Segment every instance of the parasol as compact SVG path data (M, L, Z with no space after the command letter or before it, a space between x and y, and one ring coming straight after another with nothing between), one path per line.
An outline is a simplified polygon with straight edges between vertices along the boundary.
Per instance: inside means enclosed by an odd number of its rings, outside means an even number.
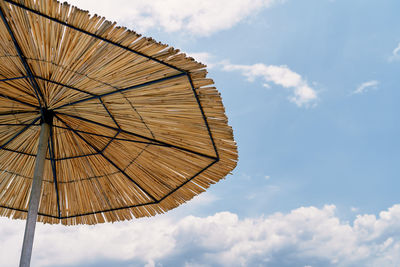
M27 219L21 262L21 266L29 266L35 225L36 221L52 224L74 225L113 222L154 215L168 211L189 200L220 180L233 170L237 161L237 150L220 96L206 72L205 65L198 63L175 49L112 23L96 15L90 16L88 12L54 0L0 0L0 215L16 219Z

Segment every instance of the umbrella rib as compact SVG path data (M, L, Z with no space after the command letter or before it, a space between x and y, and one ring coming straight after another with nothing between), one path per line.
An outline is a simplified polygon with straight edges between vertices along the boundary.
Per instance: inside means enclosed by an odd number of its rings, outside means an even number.
M187 73L181 73L174 75L165 77L155 80L143 83L125 88L120 89L99 95L94 96L79 100L65 104L54 109L55 110L65 107L78 104L80 103L89 101L94 99L103 97L126 91L143 87L157 83L176 78L187 75L185 74Z
M117 89L116 87L110 84L92 77L90 77L85 73L80 72L69 68L63 65L55 63L56 62L35 58L31 58L27 57L26 59L32 61L34 61L46 63L54 65L59 68L72 73L80 76L84 76L87 79L115 89ZM75 88L71 86L70 85L71 89L81 90L84 94L85 93L93 95L97 95L96 94L85 91L81 89ZM58 83L63 86L68 87L68 85L65 85L61 83L50 80L47 81L49 82ZM34 76L40 79L45 79L45 78L38 76Z
M142 191L154 201L157 201L154 196L153 196L149 193L143 188L134 180L127 174L115 163L113 161L103 154L103 152L98 149L94 146L82 136L72 128L63 120L56 114L55 115L57 118L59 120L71 130L81 139L93 149L98 153L112 165L127 178L131 181Z
M90 156L98 155L98 153L93 153L89 154L82 155L67 157L54 159L55 161L59 161L72 159L85 157ZM36 154L29 153L20 151L14 150L7 148L0 148L3 150L11 152L25 155L29 156L36 157ZM46 157L47 160L52 160L50 156L49 158Z
M121 132L151 141L165 146L174 148L204 157L212 159L216 159L216 157L207 155L202 153L198 152L185 148L174 145L161 141L134 133L121 129ZM97 122L81 117L64 113L58 112L54 112L57 114L66 116L91 123L100 126L118 131L119 129ZM57 118L60 118L57 116L56 114Z
M11 115L24 114L33 113L37 114L39 112L37 111L25 111L21 110L23 111L18 111L10 112L0 113L0 116L6 116ZM21 125L23 125L22 123Z
M12 210L22 212L26 212L26 213L29 211L25 210L11 207L3 206L5 205L0 205L0 208L3 208ZM42 213L38 212L38 215L43 216L44 216L57 219L62 219L64 218L60 218L56 216Z
M18 124L14 123L0 123L0 126L26 126L31 124L25 123Z
M53 176L54 183L56 194L57 203L58 215L59 219L61 217L61 213L60 204L59 194L56 167L55 157L54 142L54 136L53 127L50 128L49 148L50 158Z
M121 128L117 121L116 121L114 117L109 110L102 99L100 97L99 100L104 108L108 114L109 116L115 124L119 130L118 131L117 136L120 132ZM113 138L114 139L116 136Z
M209 168L213 165L219 161L219 159L214 159L214 161L209 164L201 170L199 171L189 179L171 191L166 195L160 199L159 198L159 202L160 202L175 192L186 184L193 180L195 178L207 169Z
M141 121L145 126L150 133L153 139L154 138L155 140L155 136L153 132L149 127L141 115L132 103L132 102L127 96L126 97L124 93L121 93L121 94L124 98L129 104L131 107L136 113L139 117Z
M88 180L94 179L108 177L117 174L119 174L119 171L114 172L100 175L92 176L87 177L75 180L72 180L63 182L59 182L60 185L62 183L65 184L79 182L83 181ZM142 148L142 151L133 159L132 160L128 165L128 166L123 169L125 170L138 159L138 158L148 146L144 147L146 148ZM98 153L96 153L92 155L98 155ZM1 168L0 171L2 171Z
M59 85L73 90L87 94L92 96L96 96L96 94L85 91L74 87L57 82L49 79L38 76L33 76L36 78L42 80Z
M116 121L114 117L109 110L101 98L99 98L99 100L104 108L107 112L109 116L113 121L118 128L118 130L116 134L112 137L106 145L101 151L102 152L104 152L107 148L115 139L121 132L121 128L117 121Z
M72 159L85 157L90 156L99 155L99 153L95 152L97 153L93 153L81 155L67 157L54 159L55 161L59 161ZM116 140L116 136L120 133L118 131L114 137L106 137L111 139L110 140L106 145L104 148L102 148L101 152L104 152L107 147L112 143L112 141ZM70 131L72 130L68 129L66 129ZM76 132L82 132L80 131L76 130L78 131Z
M51 64L55 66L68 72L82 76L86 77L85 78L90 80L101 84L107 86L114 88L116 88L113 86L103 81L101 81L92 77L90 77L86 74L69 68L63 65L55 63L56 62L41 59L37 58L33 58L27 57L25 58L30 61L34 61ZM82 90L83 93L92 94L90 95L95 95L97 94L92 93ZM45 78L38 76L34 76L40 79L45 79ZM50 80L47 81L50 82L57 83L57 82ZM68 87L68 85L65 85L60 83L60 85L62 85ZM74 88L74 89L81 90L81 89Z
M203 108L200 102L200 100L194 86L193 81L190 75L188 74L187 73L187 77L189 81L194 95L197 102L203 118L205 124L211 140L213 148L215 152L217 160L218 158L219 160L219 154L217 150L216 146L211 130Z
M113 136L115 137L111 138L104 148L100 151L103 152L108 148L108 147L115 139L120 133L120 131L119 131Z
M38 106L34 105L18 99L13 97L2 94L0 94L0 97L11 100L15 102L17 102L34 108L39 108Z
M11 152L20 154L29 156L36 157L36 154L33 154L25 152L19 151L14 150L3 147L0 148L0 149Z
M95 152L97 153L93 153L81 155L67 157L54 159L56 161L68 160L72 159L81 158L85 157L98 155L100 153Z
M9 24L1 7L0 8L0 15L14 44L15 48L17 51L19 57L26 71L29 78L31 84L35 92L37 100L38 100L40 106L42 106L41 101L41 99L43 99L44 105L46 108L47 106L44 100L44 97L39 87L31 69L28 64L21 48L18 43L14 34Z
M110 212L125 209L139 207L155 204L156 204L159 202L157 201L153 202L147 203L132 205L115 208L105 210L97 211L86 213L79 214L68 216L62 217L59 219L65 219L74 218L78 217L85 216L93 215L106 212Z
M0 79L0 82L2 82L16 80L28 78L28 76L21 76L23 77L8 78L4 79Z
M24 79L26 79L30 77L28 76L24 77L20 77L13 79L8 79L10 80L4 79L0 82L3 82L9 86L10 86L27 95L31 97L36 98L36 96L35 92L25 91L24 90L20 88L15 85L9 83L9 81ZM29 84L29 81L28 82Z
M121 141L123 141L135 143L145 144L159 146L168 147L167 145L159 144L159 143L140 141L136 140L132 140L124 138L119 138L115 137L114 140ZM90 135L101 137L108 138L112 139L113 137L105 135L94 133L89 132L80 130L76 130L77 132ZM52 126L54 127L62 129L69 130L71 130L66 127L58 126Z
M4 144L0 146L0 149L4 149L5 147L6 146L21 134L26 131L26 130L37 122L41 117L40 115L39 117L34 120L33 121L32 123L26 126L22 129L10 139Z
M66 157L62 158L54 159L55 161L59 161L72 159L85 157L90 156L98 155L98 153L92 153L90 154L80 155L76 156ZM14 150L7 148L0 148L3 150L11 152L25 155L29 156L36 157L36 154L33 154L25 152ZM52 158L51 157L47 158L46 156L46 160L52 160ZM1 172L1 168L0 170Z
M108 43L128 51L151 60L168 67L178 71L184 74L188 72L184 70L170 64L162 61L153 57L127 47L120 44L112 41L105 38L79 28L60 20L47 15L26 6L22 4L9 0L4 0L4 1L38 15L55 22L90 36L98 39L106 43Z

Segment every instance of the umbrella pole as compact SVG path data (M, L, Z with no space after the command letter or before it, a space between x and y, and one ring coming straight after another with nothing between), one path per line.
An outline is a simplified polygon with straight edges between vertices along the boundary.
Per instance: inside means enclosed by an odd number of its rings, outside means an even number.
M42 121L39 142L36 160L34 173L29 204L28 215L26 223L24 238L20 261L20 267L29 267L32 253L33 242L40 198L44 168L44 165L47 152L49 135L50 133L50 127L48 123Z

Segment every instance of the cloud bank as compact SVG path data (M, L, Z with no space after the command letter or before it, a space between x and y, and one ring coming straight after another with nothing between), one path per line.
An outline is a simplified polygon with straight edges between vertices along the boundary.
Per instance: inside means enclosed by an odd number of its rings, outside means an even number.
M267 65L259 63L260 64L248 65L239 65L227 64L222 68L226 71L240 71L248 80L252 82L257 78L262 78L265 82L264 87L270 88L269 82L271 82L275 84L291 90L292 94L289 98L290 101L294 103L299 107L310 106L314 104L318 98L317 93L314 89L309 86L307 82L302 76L295 72L291 70L285 65L278 66L274 65Z
M222 30L228 29L234 26L248 17L253 15L263 9L268 8L277 3L284 2L282 0L192 0L189 2L178 0L155 0L151 1L133 0L120 0L116 1L102 0L70 0L69 2L83 9L89 10L110 19L136 30L140 32L144 32L152 28L157 28L169 32L176 32L181 31L198 36L207 36Z
M121 223L99 225L92 227L85 226L73 227L38 225L33 256L33 266L70 266L101 266L105 262L110 266L237 266L387 266L400 266L400 205L395 205L385 211L380 212L378 217L368 214L356 216L353 222L342 222L335 213L335 206L327 205L322 208L310 207L302 207L285 214L279 213L257 218L239 218L235 213L223 212L207 217L199 217L189 216L179 219L164 216ZM24 222L0 218L0 257L2 266L16 266L19 258Z

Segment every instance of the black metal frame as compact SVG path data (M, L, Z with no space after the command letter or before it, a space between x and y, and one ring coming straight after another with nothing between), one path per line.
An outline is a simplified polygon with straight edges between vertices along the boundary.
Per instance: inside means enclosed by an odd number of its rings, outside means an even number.
M1 7L0 10L0 15L14 44L15 48L17 51L19 57L28 75L29 80L35 92L38 101L40 106L42 106L41 99L44 103L44 107L48 108L43 95L43 94L40 89L35 78L31 69L27 62L25 57L19 44L17 41L13 31L12 30L6 18L2 9Z
M32 71L27 60L37 60L35 59L26 58L3 11L0 6L0 16L8 31L18 54L18 56L24 67L27 75L22 77L15 77L0 79L0 83L20 79L28 79L33 89L39 105L37 106L6 95L0 94L0 98L5 98L28 106L37 109L37 111L18 111L0 114L0 116L5 115L13 115L23 113L42 113L30 123L20 124L0 124L0 126L26 126L18 132L0 147L1 150L32 156L37 156L25 152L12 150L5 147L30 127L39 125L35 124L40 120L45 121L50 119L51 126L49 142L49 158L45 159L50 160L57 199L57 208L58 216L39 213L39 215L59 219L65 219L78 217L149 205L157 204L159 203L195 178L220 160L218 151L206 116L189 72L125 46L74 26L58 19L54 18L16 2L9 0L2 0L12 5L82 33L140 56L168 67L178 72L177 74L135 85L124 88L117 88L110 85L114 90L99 95L35 75ZM186 77L190 86L208 132L215 155L208 155L189 149L157 140L151 132L152 138L124 130L120 126L104 102L102 98L117 93L123 95L123 92L141 88L149 85L183 77ZM60 202L57 175L57 161L89 156L92 155L100 155L113 166L129 180L135 184L151 201L147 203L143 203L135 205L113 208L88 213L63 216L60 206ZM180 185L161 198L157 199L143 188L122 169L103 153L114 140L124 141L167 147L183 151L212 160L210 163ZM58 128L70 131L91 147L96 153L63 158L55 158L54 129ZM83 99L62 105L50 111L47 110L47 104L42 92L37 82L37 79L56 84L88 95L88 97ZM78 116L67 114L60 111L63 107L70 106L92 100L97 98L115 125L115 127L94 121ZM74 129L59 116L66 116L102 127L110 129L116 132L114 136L110 136L87 132L80 130ZM110 139L104 148L99 149L81 135L86 134ZM143 140L134 140L123 138L118 138L119 133L123 133ZM64 124L65 127L52 124L53 117ZM0 207L22 212L28 211L20 209L0 205ZM146 127L151 131L142 119Z
M50 134L48 143L50 158L52 171L54 184L55 187L57 204L58 217L61 217L61 212L59 195L58 188L57 174L55 157L54 140L54 131L52 126L51 124L50 130Z

